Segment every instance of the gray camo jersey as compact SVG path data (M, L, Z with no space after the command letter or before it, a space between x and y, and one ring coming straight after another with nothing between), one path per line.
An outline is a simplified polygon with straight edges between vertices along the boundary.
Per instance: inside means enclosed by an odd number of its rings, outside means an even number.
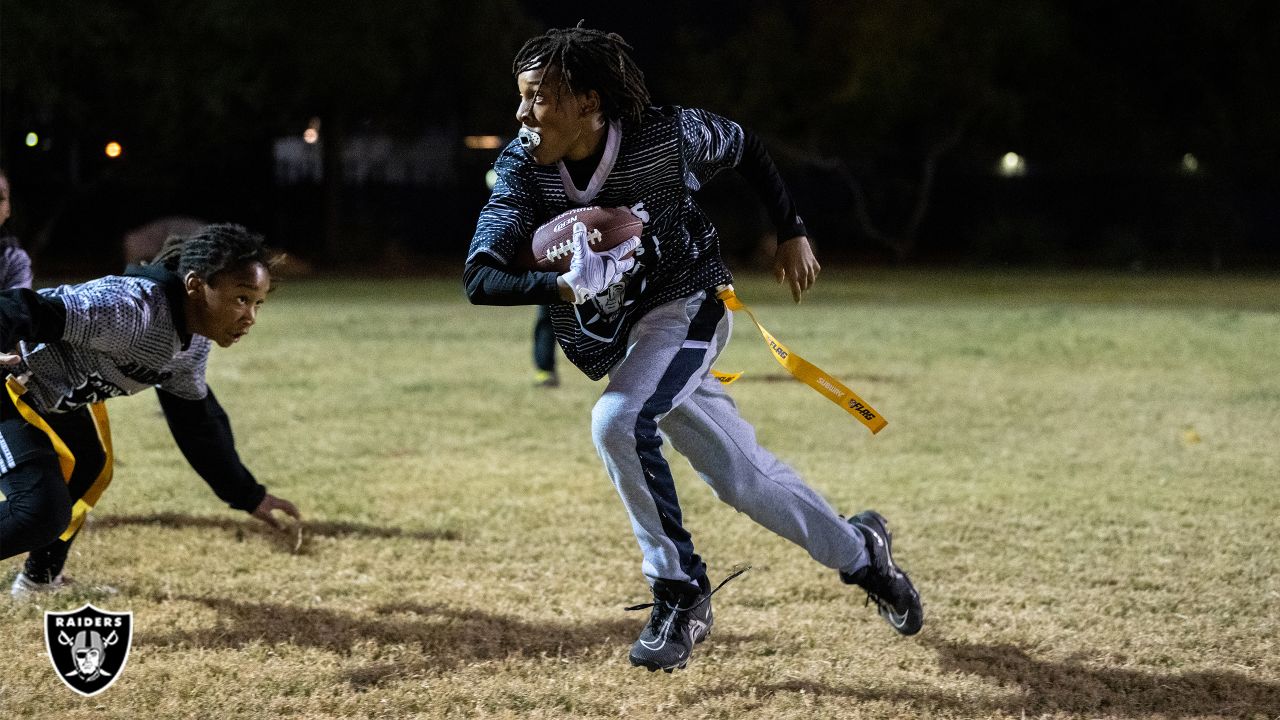
M732 281L732 275L721 258L718 233L691 195L721 170L737 166L744 146L742 129L737 123L704 110L670 106L649 108L637 125L611 124L602 161L587 190L576 189L563 166L538 166L515 140L504 149L495 163L496 185L479 218L468 258L483 252L505 265L513 265L521 246L528 244L537 226L566 210L587 205L642 207L647 214L645 263L614 307L596 308L560 303L548 306L555 334L568 359L592 379L599 379L624 355L630 328L648 311L666 302Z
M36 344L20 343L21 364L10 372L23 378L28 391L25 399L41 412L64 412L116 396L135 394L156 386L187 400L202 400L207 394L205 371L212 342L196 334L184 351L163 286L143 277L110 276L77 285L38 290L43 296L60 298L66 306L66 325L62 341Z

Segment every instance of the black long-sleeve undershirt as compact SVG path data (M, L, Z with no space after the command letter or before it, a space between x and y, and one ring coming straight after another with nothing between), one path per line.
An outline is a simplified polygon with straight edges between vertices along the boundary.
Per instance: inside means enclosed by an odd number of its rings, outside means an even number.
M464 267L464 283L468 299L474 304L507 306L537 304L544 305L562 301L557 283L558 274L554 272L512 270L499 264L497 260L484 253L478 253Z
M259 505L267 491L242 464L236 451L228 417L211 390L203 400L187 400L157 388L157 397L176 443L191 466L210 487L217 496L233 508L251 512Z
M61 339L66 327L66 307L61 299L43 296L32 290L23 288L0 291L0 352L11 352L20 340L32 342L55 342Z
M782 243L799 236L807 235L807 231L799 215L795 204L775 164L758 136L753 132L744 128L744 145L741 159L735 168L753 189L766 209L777 233L777 242Z

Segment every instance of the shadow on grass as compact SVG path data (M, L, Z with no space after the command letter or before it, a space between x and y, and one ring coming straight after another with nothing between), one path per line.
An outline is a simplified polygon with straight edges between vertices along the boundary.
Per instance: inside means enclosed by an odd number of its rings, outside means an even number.
M402 662L372 664L343 672L343 679L357 689L370 688L392 679L433 674L462 664L514 657L570 657L604 645L627 648L647 617L637 613L605 621L583 622L571 618L552 620L527 620L466 608L404 602L375 607L371 613L346 612L327 608L308 608L275 603L244 602L225 598L183 596L176 599L207 606L221 616L213 627L138 635L134 644L176 648L237 649L252 644L287 644L347 655L358 645L407 646L416 652L412 659ZM716 635L716 642L741 642L743 636Z
M104 515L93 520L92 527L96 529L109 529L117 527L144 526L179 529L193 528L222 530L237 533L238 537L247 531L264 534L272 534L271 530L264 524L256 520L236 517L221 517L199 516L177 513L157 513L148 515ZM304 527L307 536L336 538L351 537L379 539L398 538L433 541L455 541L461 539L461 534L452 530L406 530L394 527L335 521L315 521L305 520Z
M959 712L1009 715L1059 713L1086 716L1144 717L1177 718L1215 716L1272 718L1280 716L1280 684L1251 679L1244 675L1227 671L1170 673L1164 674L1117 668L1090 667L1074 661L1056 662L1035 659L1018 647L1007 644L975 644L923 636L920 641L937 652L939 670L985 677L1013 695L997 699L961 698L956 693L916 686L900 686L892 689L858 684L836 685L800 679L753 687L758 697L794 694L838 696L861 702L886 701L910 706L922 715ZM708 696L742 694L742 684L729 683L700 688L690 702Z
M1075 661L1053 662L1034 658L1018 647L1007 644L978 644L938 639L928 643L937 652L941 670L983 676L1002 684L1015 684L1023 688L1025 701L1017 707L1037 712L1105 713L1110 715L1129 716L1152 714L1167 717L1214 715L1246 716L1260 714L1269 718L1280 715L1280 684L1252 679L1239 673L1227 671L1200 671L1164 674L1121 668L1091 667Z

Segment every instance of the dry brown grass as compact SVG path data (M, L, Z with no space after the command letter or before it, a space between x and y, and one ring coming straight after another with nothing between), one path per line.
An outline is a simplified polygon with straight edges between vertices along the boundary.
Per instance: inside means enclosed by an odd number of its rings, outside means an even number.
M590 446L586 424L599 387L572 373L554 392L529 387L529 309L470 308L453 282L295 282L274 294L256 334L236 350L216 352L210 379L231 414L244 459L273 490L301 504L310 534L301 554L220 504L183 464L149 396L112 401L121 467L67 568L79 587L36 604L0 603L0 717L115 718L261 717L906 718L1280 718L1280 452L1280 285L1270 279L893 273L832 275L797 309L763 278L743 278L738 289L780 339L841 378L884 412L892 424L876 438L803 386L785 381L745 322L720 367L749 371L732 392L765 441L846 512L875 506L893 521L899 558L921 587L930 619L918 639L900 640L831 573L715 500L687 467L676 467L689 524L716 577L740 562L755 568L716 596L717 626L686 671L654 675L628 667L625 653L644 618L620 609L646 596L626 518ZM43 652L42 611L74 608L86 601L135 614L136 636L126 673L104 694L86 701L62 687ZM19 563L0 566L0 580L11 578Z

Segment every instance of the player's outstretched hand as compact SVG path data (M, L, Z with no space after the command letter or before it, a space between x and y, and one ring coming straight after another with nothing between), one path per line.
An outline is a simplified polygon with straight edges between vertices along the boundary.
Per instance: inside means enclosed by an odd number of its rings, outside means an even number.
M640 244L640 238L634 237L607 251L597 252L590 248L588 231L584 223L578 222L573 225L573 257L570 263L570 270L561 276L572 292L574 304L583 304L620 280L624 274L632 269L635 264L633 253Z
M8 353L0 352L0 366L10 366L18 364L21 360L21 355L16 352L12 353Z
M267 493L257 507L251 514L275 529L283 531L287 529L280 521L273 516L273 511L278 510L294 518L296 522L301 522L301 517L297 508L289 501Z
M788 282L795 302L801 302L803 292L807 291L815 282L821 268L812 251L808 238L804 236L798 236L779 243L774 261L774 274L778 283Z

